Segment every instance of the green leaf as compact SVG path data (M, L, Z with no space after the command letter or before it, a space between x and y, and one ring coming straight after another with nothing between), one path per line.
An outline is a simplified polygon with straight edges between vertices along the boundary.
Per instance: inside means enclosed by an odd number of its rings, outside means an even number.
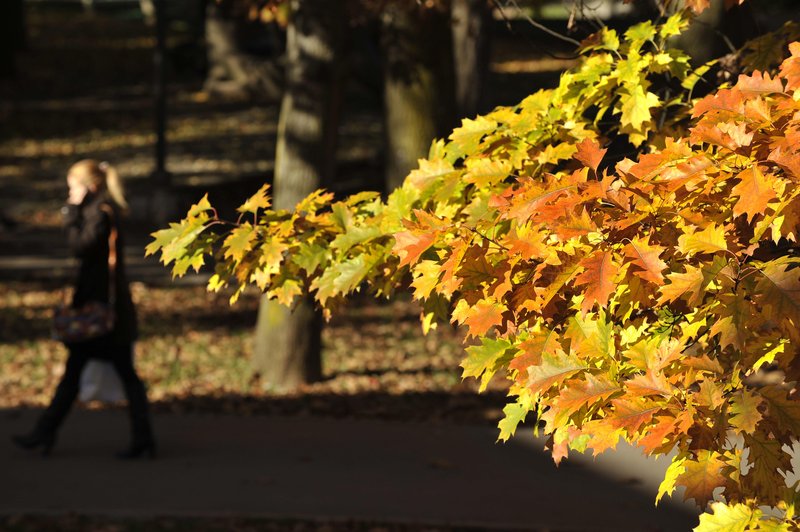
M373 224L369 225L354 225L347 228L345 232L340 234L331 242L330 247L337 250L342 254L346 253L354 246L365 243L384 234L378 226Z
M481 345L466 348L467 356L460 364L463 369L462 378L472 377L481 378L481 383L480 390L483 391L496 370L495 367L497 363L512 347L511 343L504 339L492 339L483 337L481 340Z
M301 268L305 270L308 275L312 275L320 265L327 263L328 257L328 249L316 243L308 244L304 243L292 257L292 262Z
M518 425L524 421L527 415L533 409L533 404L528 394L524 394L517 398L516 402L507 404L503 409L504 417L498 424L500 431L498 441L506 441L515 434Z
M346 294L356 289L364 279L367 274L370 270L371 264L367 262L367 258L363 255L360 255L335 266L334 269L338 274L334 282L334 288L338 294Z

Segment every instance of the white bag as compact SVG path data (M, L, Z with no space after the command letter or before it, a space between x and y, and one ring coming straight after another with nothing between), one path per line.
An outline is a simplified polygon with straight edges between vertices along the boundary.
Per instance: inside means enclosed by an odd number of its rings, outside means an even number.
M80 379L79 400L83 402L98 401L108 403L113 403L121 401L126 398L123 386L119 377L112 363L108 361L95 359L91 359L87 363L82 371Z

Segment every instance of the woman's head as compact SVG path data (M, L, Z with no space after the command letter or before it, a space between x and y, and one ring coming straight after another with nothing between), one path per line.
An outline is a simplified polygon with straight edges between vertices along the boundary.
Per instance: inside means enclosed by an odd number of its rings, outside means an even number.
M92 159L84 159L72 165L67 176L67 181L70 188L70 199L75 195L83 197L87 194L95 194L107 190L111 198L118 207L124 211L128 210L128 205L124 195L124 190L119 176L116 170L106 162L98 162Z

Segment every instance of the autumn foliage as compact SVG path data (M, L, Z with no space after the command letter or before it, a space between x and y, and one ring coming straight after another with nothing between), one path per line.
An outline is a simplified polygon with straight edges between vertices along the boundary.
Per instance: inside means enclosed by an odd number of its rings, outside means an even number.
M532 94L518 105L466 120L446 140L433 143L430 154L385 201L368 192L337 201L324 191L312 194L291 211L271 211L266 186L242 206L237 224L223 223L205 198L179 223L157 233L148 251L159 251L177 275L200 268L210 254L218 257L210 287L255 285L288 306L301 294L312 293L328 314L351 292L364 289L384 297L407 287L422 304L424 329L444 319L464 326L468 340L462 374L486 382L500 371L513 383L499 438L506 440L529 414L538 419L557 463L572 450L598 455L625 440L656 456L676 450L657 499L683 486L687 497L706 509L697 530L794 530L797 525L790 447L800 430L800 403L794 395L800 364L795 358L800 342L800 260L792 255L800 222L800 43L791 44L790 55L774 73L755 72L699 100L691 94L707 67L693 71L685 54L664 44L686 25L685 14L677 14L658 27L646 21L620 35L606 28L584 43L582 64L563 75L557 88ZM611 160L605 147L614 139L625 139L632 155ZM761 378L767 368L780 379Z

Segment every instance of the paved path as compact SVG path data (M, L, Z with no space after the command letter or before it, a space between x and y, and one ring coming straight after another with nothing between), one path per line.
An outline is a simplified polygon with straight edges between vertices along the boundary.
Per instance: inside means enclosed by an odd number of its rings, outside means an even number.
M666 461L651 462L629 447L595 461L577 456L556 469L538 441L523 435L506 444L495 444L496 431L488 427L390 423L374 421L199 415L160 415L155 418L161 452L158 460L124 464L110 457L117 448L124 446L128 433L124 412L76 410L67 421L53 456L46 458L11 447L9 434L23 432L32 425L36 411L0 411L0 514L77 512L81 514L121 516L227 516L345 520L482 526L490 530L629 531L689 531L696 518L686 506L664 504L654 509L654 494Z

